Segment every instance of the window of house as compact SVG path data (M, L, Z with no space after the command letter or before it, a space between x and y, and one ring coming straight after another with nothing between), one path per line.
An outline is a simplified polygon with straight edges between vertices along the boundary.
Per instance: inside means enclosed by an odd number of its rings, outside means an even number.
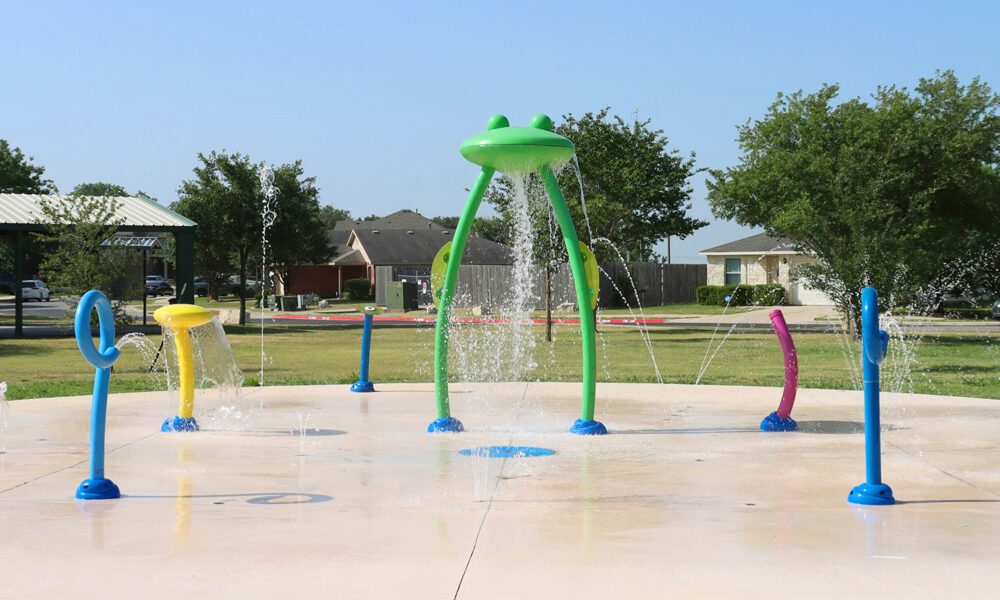
M741 258L727 258L725 261L725 285L736 285L741 283Z

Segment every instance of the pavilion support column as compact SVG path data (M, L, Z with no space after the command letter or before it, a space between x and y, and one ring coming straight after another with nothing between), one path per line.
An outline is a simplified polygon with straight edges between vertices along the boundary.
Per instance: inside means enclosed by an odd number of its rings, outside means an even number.
M26 251L25 248L24 232L21 230L15 230L15 246L14 251L15 255L14 282L15 308L15 321L14 336L18 338L23 337L23 298L22 281L24 278L24 263Z
M175 232L176 252L175 278L176 294L179 303L194 304L194 268L195 256L194 247L196 228L190 227Z

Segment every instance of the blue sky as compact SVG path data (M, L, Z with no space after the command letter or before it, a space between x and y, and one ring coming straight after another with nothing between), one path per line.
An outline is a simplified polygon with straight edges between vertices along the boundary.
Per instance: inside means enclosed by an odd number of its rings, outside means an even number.
M880 82L911 86L936 69L952 68L964 81L977 75L1000 89L1000 4L987 2L496 2L251 2L87 3L5 2L0 30L0 135L36 158L63 192L84 181L108 180L172 203L179 183L190 175L197 153L225 149L276 163L302 158L307 173L317 177L323 201L362 215L411 208L428 215L459 214L477 170L457 154L460 140L481 130L488 116L500 111L522 125L535 113L578 114L608 105L618 114L650 119L682 153L696 152L699 167L725 167L736 162L735 125L761 115L778 91L813 90L825 82L841 83L844 97L868 95ZM674 262L702 262L697 251L750 233L736 224L711 220L703 180L696 179L693 214L713 222L686 240L673 243Z

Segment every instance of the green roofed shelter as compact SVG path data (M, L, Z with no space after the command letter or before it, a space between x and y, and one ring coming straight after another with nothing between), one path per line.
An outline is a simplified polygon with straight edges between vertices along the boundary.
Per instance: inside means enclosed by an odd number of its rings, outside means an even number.
M194 244L197 224L147 197L123 196L113 198L119 205L114 218L124 220L116 231L136 234L171 233L176 237L176 286L179 302L194 304ZM0 193L0 234L13 234L15 244L14 286L15 306L15 337L23 336L23 314L21 284L24 276L25 234L33 232L45 232L47 224L41 207L42 200L57 200L58 196Z

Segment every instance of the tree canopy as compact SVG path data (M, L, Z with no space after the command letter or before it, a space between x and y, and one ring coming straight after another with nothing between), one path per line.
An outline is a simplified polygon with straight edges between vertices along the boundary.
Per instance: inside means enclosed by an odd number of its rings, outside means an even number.
M122 197L130 195L123 186L115 184L103 182L92 182L90 183L81 183L75 186L71 194L79 196L107 196Z
M76 197L70 196L41 200L41 222L46 224L46 232L36 235L45 248L40 269L51 287L64 289L70 293L69 300L73 301L90 289L100 289L111 299L116 323L120 327L129 320L125 311L127 301L137 296L139 285L129 277L140 255L130 248L119 246L103 246L104 242L114 237L117 230L124 222L124 218L115 216L121 203L110 197Z
M44 167L32 163L34 157L26 157L18 147L11 147L7 140L0 138L0 193L35 194L56 194L57 189L52 180L44 178Z
M913 91L893 86L879 87L868 103L856 97L838 104L839 86L826 84L816 93L779 94L763 118L740 126L738 139L742 154L738 166L711 172L708 197L715 215L750 226L763 227L769 235L786 237L819 259L819 264L801 268L800 276L811 285L826 292L856 320L859 290L873 284L887 302L905 303L917 289L931 281L946 262L996 238L1000 232L1000 118L997 114L1000 98L978 77L964 86L950 70L920 81Z
M324 205L320 207L320 216L325 228L329 230L334 228L338 221L351 220L352 216L351 213L345 209L340 209L330 205Z
M586 203L586 216L580 198L580 185L572 165L563 169L558 179L581 240L589 244L587 221L594 238L607 238L632 260L649 260L655 257L654 246L668 236L686 237L708 223L688 216L692 190L689 179L696 173L693 155L686 157L671 149L663 131L650 128L650 120L627 122L619 116L610 116L610 108L605 108L597 112L589 112L578 118L569 113L553 131L574 141ZM502 211L509 208L513 192L509 177L499 177L486 197ZM600 244L595 244L597 253L602 254ZM539 225L547 231L547 221Z
M258 174L264 163L253 163L249 156L237 153L230 154L223 151L198 155L199 165L194 168L194 178L183 182L179 189L179 199L171 208L199 223L196 245L197 270L210 279L210 285L234 273L238 275L241 288L245 288L251 267L259 268L262 256L261 232L263 223L261 212L263 194ZM277 190L273 208L277 215L268 233L268 268L275 268L276 274L287 278L289 265L322 261L329 257L330 249L321 215L315 178L304 176L301 161L274 167L274 185ZM245 315L245 299L241 293L241 308Z
M476 217L473 223L471 233L480 238L490 240L498 243L507 244L510 242L509 237L509 221L503 217ZM435 223L447 229L453 230L456 229L460 218L459 216L438 216L431 219Z

